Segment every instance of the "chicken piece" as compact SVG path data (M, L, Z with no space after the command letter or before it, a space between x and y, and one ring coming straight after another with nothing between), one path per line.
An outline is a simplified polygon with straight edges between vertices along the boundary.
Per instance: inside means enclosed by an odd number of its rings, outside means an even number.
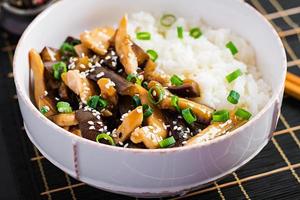
M161 136L157 133L154 131L158 129L156 129L151 126L145 126L141 128L136 128L132 133L130 138L133 143L137 144L143 142L144 145L149 149L154 149L159 147L159 142L163 140Z
M115 86L115 83L113 82L108 78L102 78L98 80L97 83L99 87L101 92L101 96L106 99L114 105L117 105L118 101L118 97L117 92L114 86Z
M87 56L89 57L91 53L89 49L82 44L77 44L79 45L74 46L74 49L79 58L82 58Z
M29 60L30 68L32 69L34 77L34 97L36 105L40 111L43 107L45 108L49 111L43 114L47 117L49 117L57 113L55 105L53 100L47 96L46 85L45 86L44 73L44 66L41 58L39 54L33 49L31 49L29 53Z
M116 51L120 59L120 61L124 67L126 74L136 74L137 72L138 65L138 61L134 51L133 50L132 46L133 44L127 32L127 16L125 15L121 20L119 26L119 28L116 33L115 40L115 45Z
M164 125L164 118L160 110L149 101L148 96L148 91L141 86L136 84L135 84L131 86L125 91L124 92L125 95L133 96L138 94L139 98L140 97L142 104L146 104L150 106L153 110L153 114L146 119L145 120L145 124L152 127L153 129L153 134L154 132L157 136L162 138L163 139L167 137L167 131L165 126Z
M112 135L115 142L117 144L126 140L129 139L131 133L138 127L142 125L143 119L143 110L142 106L140 106L135 109L127 114L123 115L123 121L114 134Z
M92 96L96 95L95 89L93 83L85 77L82 76L78 70L71 70L67 72L66 72L61 75L61 77L63 81L75 94L79 95L82 102L86 104L89 98Z
M189 145L198 144L205 141L209 140L222 135L237 128L241 126L247 122L247 120L243 120L234 115L235 111L231 111L233 112L230 112L230 119L225 122L214 122L203 130L201 131L193 137L189 139L185 145L185 146Z
M62 113L52 116L51 118L54 123L61 127L66 127L78 125L78 122L75 117L75 113L74 112L72 113Z
M209 124L211 120L214 109L211 108L202 104L197 103L183 98L179 98L178 103L179 108L182 110L187 108L191 108L192 112L196 115L197 119L202 123ZM159 105L161 109L166 109L175 110L175 108L171 103L171 97L165 97L160 103Z
M61 59L61 56L59 50L54 48L48 47L44 47L40 54L41 58L43 62L53 62L57 61Z
M111 41L115 34L115 29L111 27L105 27L101 28L96 28L90 31L86 31L80 35L80 39L82 43L86 48L90 49L96 53L103 56L107 53L107 49L108 49L110 45L110 41Z
M89 57L85 56L83 57L79 57L75 62L75 69L80 71L81 72L85 71L89 69Z
M156 67L156 64L150 59L149 59L146 64L146 65L144 69L144 76L145 80L150 81L156 81L160 83L161 85L166 86L170 85L170 78L166 74L162 74L155 71Z

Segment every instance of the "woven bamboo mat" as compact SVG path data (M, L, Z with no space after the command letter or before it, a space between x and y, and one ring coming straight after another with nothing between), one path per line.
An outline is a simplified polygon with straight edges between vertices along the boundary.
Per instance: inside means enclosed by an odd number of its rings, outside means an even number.
M31 143L25 133L19 109L14 87L12 69L12 58L18 37L11 35L0 29L0 86L1 90L0 101L0 129L10 158L10 162L16 183L19 199L46 199L51 200L82 199L86 200L95 199L133 199L127 197L106 192L93 188L70 177L45 159ZM214 183L206 188L191 192L183 196L174 199L269 199L300 199L300 102L289 97L285 97L279 123L273 138L258 156L240 169L222 180ZM288 71L300 75L300 0L249 0L248 2L264 15L274 26L278 32L286 49L288 60Z

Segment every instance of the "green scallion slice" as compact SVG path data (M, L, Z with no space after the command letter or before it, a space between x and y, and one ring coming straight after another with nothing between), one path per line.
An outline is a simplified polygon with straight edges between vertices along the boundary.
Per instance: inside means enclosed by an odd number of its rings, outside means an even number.
M231 41L227 43L226 46L231 52L233 56L234 55L238 53L238 50L234 43Z
M144 118L147 118L153 114L153 110L149 105L145 104L144 103L142 107L143 109L143 114Z
M103 139L107 141L113 146L115 146L114 139L113 141L112 137L105 133L100 133L102 134L98 134L96 138L96 141L99 143L101 143L100 140Z
M232 103L233 104L237 104L239 100L240 96L241 95L237 92L233 90L231 90L227 98L228 102Z
M65 42L61 45L60 50L62 54L62 55L71 54L75 54L75 50L73 45L69 43Z
M94 96L90 97L87 103L88 106L92 108L96 109L100 98L99 96Z
M136 38L140 40L151 40L151 34L148 32L139 32L137 33L136 34Z
M138 84L139 85L141 85L142 81L138 76L138 74L129 74L126 79L127 81Z
M143 87L148 90L148 82L144 81L142 84Z
M58 112L63 113L71 113L73 111L72 108L68 102L60 101L56 104L56 105Z
M152 87L148 90L148 98L151 103L155 104L155 105L160 103L163 100L165 92L164 91L164 90L161 86L157 85L156 85Z
M162 16L160 20L160 24L165 27L170 27L175 23L177 19L176 18L173 14L166 14Z
M196 27L191 29L189 35L190 33L190 36L196 39L198 39L202 34L201 30L198 28Z
M165 148L175 144L176 142L176 141L173 136L170 137L165 139L159 142L159 144L161 148Z
M139 96L135 95L132 97L134 107L138 107L138 106L142 105L141 102L141 98L140 100Z
M108 101L99 96L95 96L97 95L90 97L87 103L88 106L94 109L98 109L97 108L99 104L100 109L106 108L108 105Z
M150 49L146 51L148 52L147 53L152 61L155 62L157 60L158 56L157 52L151 49Z
M172 84L172 85L179 86L183 84L183 80L179 77L177 75L173 75L170 79L170 80Z
M171 104L174 108L175 107L176 110L179 111L180 111L180 109L178 103L179 99L177 95L176 97L175 95L171 97Z
M178 28L177 26L177 34L179 39L183 39L183 27L179 26Z
M226 78L228 82L229 83L230 83L236 79L243 74L241 70L239 69L236 70L226 76Z
M213 114L212 119L213 122L226 122L229 118L229 111L224 109L224 110L215 111Z
M108 105L108 101L104 99L101 97L99 99L99 103L100 109L106 108Z
M50 108L47 106L43 106L40 108L40 112L44 115L48 112L49 112Z
M193 113L192 112L191 108L187 108L181 111L183 117L188 124L191 124L197 120L197 119Z
M54 78L58 80L61 78L61 74L65 72L67 72L67 67L65 63L60 61L61 62L58 62L52 65L53 73Z
M240 118L245 120L249 120L251 118L252 114L249 112L241 108L238 108L235 113L236 116Z

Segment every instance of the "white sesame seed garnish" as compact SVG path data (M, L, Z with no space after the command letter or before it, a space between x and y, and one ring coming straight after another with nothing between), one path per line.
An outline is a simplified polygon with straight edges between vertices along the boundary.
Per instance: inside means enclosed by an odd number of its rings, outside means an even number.
M89 130L95 130L95 126L91 126L90 125Z
M119 145L123 146L123 142L119 141Z
M182 143L184 146L187 142L188 141L183 141Z
M127 142L124 146L124 148L127 148L129 144Z
M86 122L90 125L94 125L94 123L95 122L91 121Z

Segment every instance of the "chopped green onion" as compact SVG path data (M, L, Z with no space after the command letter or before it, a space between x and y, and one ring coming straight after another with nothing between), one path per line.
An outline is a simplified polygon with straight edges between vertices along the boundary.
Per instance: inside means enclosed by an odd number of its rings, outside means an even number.
M129 74L126 79L127 79L127 81L138 84L139 85L141 85L142 81L138 76L138 74Z
M107 141L112 145L115 146L114 139L113 141L112 137L105 133L100 133L102 134L98 134L96 138L96 140L99 144L100 142L100 140L103 139Z
M201 30L198 28L196 27L191 29L189 35L190 33L190 36L196 39L200 37L202 34Z
M179 99L177 95L176 97L175 95L171 97L171 105L175 107L177 111L181 111L180 110L178 103Z
M160 20L160 24L165 27L171 27L176 21L177 20L175 16L171 14L166 14L162 16Z
M102 109L106 107L107 107L108 103L107 100L104 99L99 96L94 96L90 97L90 98L87 103L88 106L94 109L96 109L99 104L100 108L101 109Z
M90 97L90 98L87 103L88 106L95 109L97 108L98 102L100 98L99 96L94 96Z
M151 34L148 32L139 32L137 33L136 34L136 38L140 40L151 40Z
M241 70L239 69L236 70L226 76L226 78L228 82L229 83L230 83L236 79L243 74Z
M143 87L148 90L148 82L144 81L142 84Z
M72 112L72 108L68 102L60 101L56 104L56 105L58 112L63 113L70 113Z
M231 52L233 56L234 55L238 53L238 50L232 41L231 41L227 43L226 46Z
M240 96L241 95L237 92L233 90L231 90L227 98L228 101L233 104L237 104L239 100Z
M75 50L73 45L69 43L65 42L61 45L60 50L63 55L70 54L75 54Z
M49 112L50 108L47 106L43 106L40 108L40 112L44 115L48 112Z
M170 80L172 84L172 85L179 86L183 84L183 80L179 77L177 75L173 75L170 79Z
M157 52L151 49L150 49L146 51L148 52L147 53L152 61L155 62L157 60L158 56Z
M106 108L108 105L108 101L100 97L99 99L99 103L100 109Z
M81 42L79 39L74 39L69 43L74 46L75 46L82 43Z
M170 137L165 139L159 142L159 144L161 148L165 148L175 144L176 142L176 141L173 136Z
M158 85L157 85L153 86L153 87L149 89L148 94L148 98L151 103L155 104L159 104L163 99L165 92L164 94L164 89L160 86Z
M193 113L192 114L191 108L187 108L183 110L182 109L182 113L181 111L183 117L188 124L191 124L197 120L197 119Z
M134 106L137 107L141 105L141 98L140 100L139 96L135 95L132 97Z
M216 111L213 113L212 120L214 122L226 122L229 118L229 111L227 110L218 110L220 111Z
M142 109L143 107L143 111L144 115L143 113L144 118L147 118L153 114L153 110L149 105L145 104L143 104Z
M177 26L177 34L179 39L183 39L183 27L179 26L178 28Z
M65 72L67 72L67 67L65 63L60 61L61 62L58 62L52 65L53 73L54 78L58 80L61 78L61 74Z
M251 118L252 114L249 112L241 108L238 108L235 113L236 116L243 119L248 120Z

